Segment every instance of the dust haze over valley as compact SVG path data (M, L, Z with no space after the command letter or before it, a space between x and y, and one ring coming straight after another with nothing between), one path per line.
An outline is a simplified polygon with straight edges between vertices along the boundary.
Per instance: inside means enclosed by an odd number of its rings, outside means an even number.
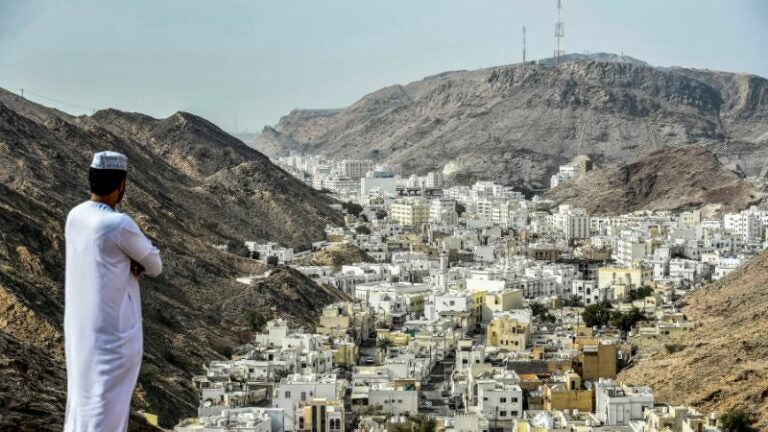
M131 404L130 431L220 432L367 431L525 432L530 431L646 431L703 432L768 430L768 292L768 86L766 56L754 55L768 35L755 18L768 9L743 0L734 6L650 3L645 7L605 3L489 1L484 5L385 2L287 5L280 2L160 5L151 17L137 5L48 4L50 10L13 1L0 7L0 95L0 431L61 431L68 401L64 338L65 222L69 210L88 198L88 168L94 152L119 151L129 158L127 193L118 210L130 215L161 252L165 270L159 278L141 278L144 342L141 370ZM687 12L733 47L730 52L698 32L701 42L664 46L693 27L658 14L667 7L670 15ZM498 7L514 8L514 29L495 34Z

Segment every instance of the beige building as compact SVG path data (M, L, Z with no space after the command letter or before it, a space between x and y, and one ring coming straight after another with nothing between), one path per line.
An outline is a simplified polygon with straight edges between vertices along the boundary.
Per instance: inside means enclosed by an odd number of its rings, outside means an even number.
M521 309L523 306L523 291L519 289L494 292L486 292L485 297L485 302L482 311L482 318L483 322L489 322L492 320L495 313L507 311L514 309Z
M297 423L295 430L300 432L304 431L308 432L313 431L340 432L345 432L344 406L342 401L331 401L324 399L312 399L314 400L300 402L297 407L295 416Z
M592 390L582 389L581 378L578 374L571 370L562 375L562 382L547 384L543 385L543 407L545 411L562 410L567 410L571 411L576 410L580 412L592 412L594 407L593 403L594 395Z
M391 217L402 225L408 227L418 227L429 222L429 213L430 208L427 200L420 198L410 198L408 199L401 199L392 203L390 213Z
M694 408L686 406L682 406L660 405L646 410L644 414L645 423L643 427L643 432L707 432L716 431L717 415L706 416L699 412Z
M642 286L647 282L653 281L653 271L651 268L631 267L604 267L598 269L598 289L608 288L615 285L621 285L625 286L629 289L634 289Z
M372 315L369 311L362 308L359 304L350 302L336 303L325 307L322 312L317 329L317 333L338 338L343 339L348 335L355 341L359 343L363 340L367 339L372 332L374 324Z
M530 334L530 313L526 310L520 310L515 313L505 312L497 314L489 323L486 330L486 345L498 347L502 351L524 351L528 343Z

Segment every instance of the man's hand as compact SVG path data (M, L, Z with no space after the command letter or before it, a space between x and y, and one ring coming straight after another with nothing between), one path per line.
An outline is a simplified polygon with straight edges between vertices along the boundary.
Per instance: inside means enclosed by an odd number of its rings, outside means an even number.
M136 277L140 277L143 273L145 269L141 264L134 260L131 260L131 264L130 269L131 273Z

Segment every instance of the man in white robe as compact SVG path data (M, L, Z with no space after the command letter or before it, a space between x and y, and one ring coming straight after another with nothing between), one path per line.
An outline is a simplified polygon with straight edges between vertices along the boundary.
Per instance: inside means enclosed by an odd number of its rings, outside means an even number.
M64 431L69 432L118 432L127 430L131 398L138 377L143 351L143 341L139 281L140 275L157 276L163 271L158 249L146 238L132 218L115 210L126 189L127 157L117 152L101 152L94 155L89 174L91 198L70 210L65 227L66 249L65 306L64 328L67 375L67 405Z

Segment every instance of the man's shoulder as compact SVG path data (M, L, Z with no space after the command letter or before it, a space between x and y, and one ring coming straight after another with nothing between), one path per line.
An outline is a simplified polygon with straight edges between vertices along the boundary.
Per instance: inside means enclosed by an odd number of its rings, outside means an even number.
M67 222L78 219L103 226L108 226L114 228L136 225L131 217L123 213L117 212L106 204L98 203L91 201L84 201L71 209L67 218Z

